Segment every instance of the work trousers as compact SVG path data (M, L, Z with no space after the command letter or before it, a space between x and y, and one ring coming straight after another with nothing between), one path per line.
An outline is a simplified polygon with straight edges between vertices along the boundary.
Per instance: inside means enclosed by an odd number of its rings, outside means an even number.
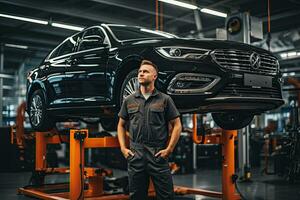
M154 185L157 200L173 200L174 196L173 191L173 183L168 162L168 160L163 158L159 156L155 158L155 154L160 150L165 148L151 147L147 145L143 144L135 143L131 142L130 147L131 150L134 154L134 156L130 156L127 158L128 162L129 186L129 192L131 200L148 200L148 194L149 180L150 176Z

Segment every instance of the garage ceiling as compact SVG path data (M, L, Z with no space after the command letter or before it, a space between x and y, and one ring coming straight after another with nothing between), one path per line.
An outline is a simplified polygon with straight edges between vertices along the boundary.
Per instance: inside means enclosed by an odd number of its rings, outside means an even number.
M58 22L83 27L104 23L112 23L143 26L149 28L155 29L155 0L80 0L0 0L0 14L5 14L32 18L54 22ZM0 17L0 41L4 50L4 68L7 73L14 73L23 63L29 68L38 64L46 54L65 38L75 32L75 31L38 24ZM275 0L270 0L271 6L271 15L272 51L278 52L296 49L300 49L300 2L296 0L289 0L285 1ZM215 16L199 12L202 27L196 27L194 11L161 2L163 14L163 30L169 32L185 37L190 36L198 37L215 38L215 28L223 28L225 23L225 18ZM215 0L196 0L188 1L181 0L181 1L194 4L201 8L205 7L227 13L238 12L250 12L250 16L255 16L263 19L264 23L264 33L266 33L267 21L267 0L223 0L219 1ZM28 46L28 49L22 49L4 46L4 44L14 44ZM288 66L298 65L298 59L294 59L288 61ZM259 44L262 46L265 41L263 41Z

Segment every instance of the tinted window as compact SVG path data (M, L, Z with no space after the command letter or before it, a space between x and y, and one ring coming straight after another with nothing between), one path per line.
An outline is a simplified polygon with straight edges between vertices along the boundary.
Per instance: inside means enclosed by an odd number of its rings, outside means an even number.
M50 54L48 59L56 57L70 53L72 53L72 51L73 51L77 41L79 40L81 34L79 34L81 33L77 34L69 38L61 44L60 44L58 48L57 48Z
M52 51L48 57L48 59L50 59L56 57L57 53L58 55L59 48L57 48L53 51Z
M96 48L101 46L101 44L104 44L108 42L104 39L106 39L104 34L100 28L91 28L84 33L83 38L80 42L78 49L78 51L79 51Z
M109 27L118 40L129 40L145 38L175 38L178 36L172 35L172 34L160 31L153 31L153 30L136 27L118 26L114 26L110 25Z
M58 55L56 56L61 56L67 54L72 53L74 46L75 48L76 41L71 41L73 40L69 39L65 41L59 48Z

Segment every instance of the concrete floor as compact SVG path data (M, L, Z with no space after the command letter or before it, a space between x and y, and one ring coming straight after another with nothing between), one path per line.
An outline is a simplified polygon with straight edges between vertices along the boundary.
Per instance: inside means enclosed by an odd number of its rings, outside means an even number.
M248 200L300 200L300 183L290 184L276 175L264 175L260 173L260 169L252 169L252 182L239 182L238 186L245 199ZM217 169L211 170L198 170L195 174L181 175L174 175L174 184L177 185L192 187L210 190L221 191L221 170ZM31 174L30 172L20 172L16 173L0 173L0 200L25 200L34 199L21 195L17 195L17 188L27 185ZM68 175L51 175L46 178L46 183L54 183L68 180ZM185 196L183 197L177 196L176 200L184 199L205 200L209 200L216 199L196 195L198 196ZM118 177L126 175L126 171L114 170L114 176Z

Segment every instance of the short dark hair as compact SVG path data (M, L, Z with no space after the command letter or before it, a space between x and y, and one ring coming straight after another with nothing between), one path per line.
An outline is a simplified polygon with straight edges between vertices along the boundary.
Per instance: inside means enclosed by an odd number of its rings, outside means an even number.
M156 65L152 62L148 60L142 60L141 65L140 63L140 67L143 65L150 65L155 69L157 74L158 74L159 71Z

